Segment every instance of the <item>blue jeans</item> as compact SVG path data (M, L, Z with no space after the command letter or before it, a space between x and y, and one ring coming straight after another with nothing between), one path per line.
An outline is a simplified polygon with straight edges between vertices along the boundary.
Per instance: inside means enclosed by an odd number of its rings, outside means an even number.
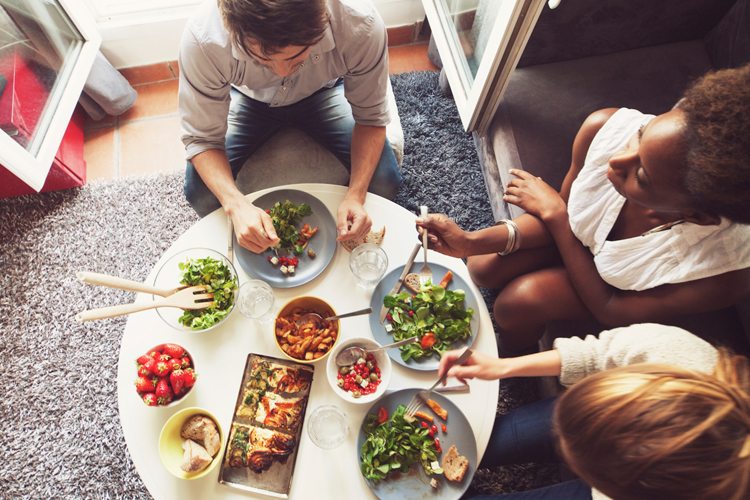
M280 107L271 107L267 104L253 99L233 88L231 92L231 101L228 119L228 128L225 140L225 150L235 180L246 161L262 144L283 127L291 126L301 129L333 153L347 169L351 171L351 139L355 122L348 102L345 97L343 84L340 80L334 87L322 89L314 94L292 105ZM394 198L402 181L401 173L390 143L387 138L380 159L370 183L369 191L390 199ZM219 202L207 187L191 163L187 163L184 190L187 200L201 217L220 207Z
M496 418L488 446L480 466L485 467L531 462L554 462L560 460L555 451L554 438L552 431L552 419L556 398L550 398L523 406ZM591 500L591 488L583 482L577 479L538 489L515 493L471 497L478 499L529 500Z

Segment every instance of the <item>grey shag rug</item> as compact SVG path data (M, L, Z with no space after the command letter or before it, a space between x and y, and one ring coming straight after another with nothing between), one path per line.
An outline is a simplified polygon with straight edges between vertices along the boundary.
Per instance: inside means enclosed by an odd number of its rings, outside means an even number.
M124 302L133 299L130 293L79 284L74 272L83 268L142 280L173 241L199 219L182 196L182 175L174 174L94 183L80 189L0 200L0 261L2 265L0 313L0 434L5 455L0 467L0 498L149 498L149 494L132 465L123 437L117 409L116 368L125 319L79 324L72 318L75 312L98 305ZM493 223L473 141L463 132L453 101L439 92L436 72L396 75L392 79L405 134L404 185L396 201L411 211L423 202L453 217L465 228L479 228ZM554 469L527 464L478 471L470 490L474 493L511 491L545 485L556 480ZM534 384L521 380L501 383L499 413L535 399ZM492 293L488 290L484 297L491 301Z

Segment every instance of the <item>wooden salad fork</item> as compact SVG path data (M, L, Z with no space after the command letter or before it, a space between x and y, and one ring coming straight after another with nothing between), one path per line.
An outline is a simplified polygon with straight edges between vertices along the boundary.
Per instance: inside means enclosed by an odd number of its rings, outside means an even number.
M150 303L142 304L133 303L99 308L78 313L75 317L79 322L116 317L155 308L164 307L174 307L184 309L203 309L214 305L212 293L206 293L206 287L202 285L198 285L181 290L173 294Z
M166 297L172 295L181 290L187 288L187 285L182 285L172 289L160 289L145 283L139 282L118 277L104 274L85 271L78 271L76 276L81 282L92 285L96 285L136 292L141 292Z
M428 264L427 256L428 244L428 233L426 229L422 227L422 242L424 261L419 273L420 285L424 285L428 282L432 283L432 271ZM428 214L428 210L426 206L422 205L420 208L420 216L425 218Z
M416 392L407 405L404 415L408 418L413 418L425 400L429 398L431 392L433 392L439 384L443 382L447 377L447 370L446 373L435 382L432 386L425 390L420 390ZM464 363L473 353L471 348L467 347L457 359L455 360L454 365L459 365Z

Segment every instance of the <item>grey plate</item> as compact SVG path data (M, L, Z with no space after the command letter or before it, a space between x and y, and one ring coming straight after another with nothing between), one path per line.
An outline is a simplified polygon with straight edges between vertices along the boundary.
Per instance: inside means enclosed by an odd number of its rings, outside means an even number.
M376 496L381 499L406 500L427 498L432 499L459 499L467 489L476 470L478 461L476 443L472 429L467 419L457 406L444 396L433 392L431 397L448 411L447 432L438 431L444 455L451 445L455 445L459 453L469 459L469 468L462 482L458 483L449 482L445 478L438 476L439 487L436 491L429 485L429 479L419 466L413 466L409 473L400 475L377 482L367 481L369 487ZM407 405L411 398L419 389L404 389L387 394L373 405L367 413L373 413L384 406L391 415L399 404ZM363 428L364 419L357 438L357 459L360 463L360 451L366 439ZM442 423L436 416L434 421Z
M275 202L288 200L297 203L308 203L312 209L312 214L304 218L302 222L319 228L317 233L310 241L308 246L316 252L317 256L313 260L304 253L299 256L299 265L294 275L283 275L277 266L271 265L268 261L268 256L274 254L270 250L260 254L256 254L240 246L235 238L233 243L236 257L240 267L250 276L267 282L274 288L290 288L306 284L318 276L329 264L335 253L337 245L337 233L335 220L325 205L317 198L303 191L287 189L283 189L267 193L255 200L253 204L265 210L271 208Z
M466 293L465 298L465 306L474 310L470 325L471 329L471 336L465 341L458 342L453 345L454 349L472 345L477 335L479 322L478 317L478 303L476 298L466 282L454 272L452 280L448 287L449 290L463 289ZM385 296L392 288L403 270L402 265L384 276L374 290L371 301L372 311L380 311ZM418 360L411 359L407 361L402 360L400 349L388 349L387 352L393 361L403 366L417 370L426 371L437 371L439 364L439 359L436 355ZM393 336L386 332L383 324L379 322L379 315L373 313L369 317L371 330L375 340L382 344L394 342ZM449 269L439 264L429 263L434 279L438 282ZM414 262L411 270L417 270L422 266L421 262Z

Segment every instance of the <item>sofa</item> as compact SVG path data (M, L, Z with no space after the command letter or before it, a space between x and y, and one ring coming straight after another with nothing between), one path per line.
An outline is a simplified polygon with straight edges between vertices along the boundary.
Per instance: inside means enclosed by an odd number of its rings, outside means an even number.
M488 133L489 159L482 163L496 219L518 216L520 209L501 203L503 186L509 181L509 168L521 168L541 177L558 189L570 164L572 142L581 123L592 111L607 107L629 107L657 115L671 108L690 82L712 68L734 67L750 61L750 0L607 0L564 0L557 9L544 8L511 78ZM748 353L750 344L750 299L721 311L675 318L668 323L681 326L715 342ZM580 322L557 322L548 326L542 347L546 349L555 337L595 333L603 329L602 325Z

